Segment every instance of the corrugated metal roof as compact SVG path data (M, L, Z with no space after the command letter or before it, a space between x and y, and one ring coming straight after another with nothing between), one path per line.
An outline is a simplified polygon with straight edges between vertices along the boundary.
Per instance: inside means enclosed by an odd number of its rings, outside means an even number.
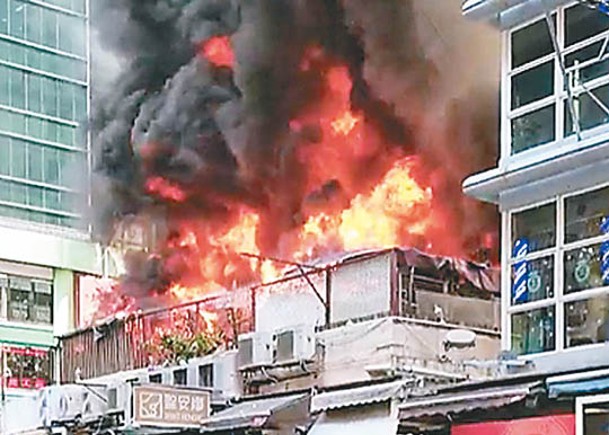
M387 401L396 398L401 398L406 387L411 382L401 380L393 382L375 385L321 393L312 397L311 402L311 412L315 413L326 410L342 408L359 406Z
M409 400L400 405L399 410L399 416L401 420L406 420L425 416L440 415L445 415L449 413L458 413L480 409L487 409L498 408L522 401L536 388L541 387L541 383L537 382L535 383L525 384L495 388L480 389L475 391L459 393L447 393L434 396L428 396Z
M281 410L306 400L308 396L307 394L301 394L297 395L292 395L254 400L238 403L230 408L215 414L203 422L202 432L211 432L246 427L260 427L264 425L269 417Z
M397 433L399 422L396 416L390 412L389 407L385 409L358 409L357 412L337 412L329 414L323 412L307 434L309 435L365 435L378 434L389 435Z

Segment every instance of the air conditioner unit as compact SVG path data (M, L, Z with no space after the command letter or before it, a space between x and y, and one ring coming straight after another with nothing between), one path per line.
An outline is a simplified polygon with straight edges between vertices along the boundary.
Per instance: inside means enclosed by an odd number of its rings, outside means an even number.
M178 366L169 370L171 377L170 384L176 386L188 386L188 366Z
M54 423L71 421L81 418L85 402L89 393L85 387L77 385L55 385L44 388L39 395L39 414L44 426L49 427Z
M213 379L209 380L208 372L213 374L213 364L217 355L209 355L209 356L194 358L188 361L188 379L187 386L193 388L213 388Z
M95 421L103 417L108 410L107 397L107 391L106 387L94 386L89 386L87 389L87 394L83 402L82 409L82 413L81 413L83 421L87 422L91 421Z
M167 385L174 385L174 379L173 368L164 368L160 369L152 370L147 372L145 378L145 382L141 383L147 383Z
M263 332L254 332L256 333L241 334L238 339L238 364L240 369L255 366L259 366L272 364L272 339L270 334Z
M204 388L212 390L212 401L223 402L231 398L239 397L241 394L241 387L240 378L238 370L238 351L232 350L201 358L196 358L189 361L188 370L188 386L194 388Z
M274 357L273 361L276 363L284 363L297 361L310 360L315 356L316 348L316 341L313 327L301 326L296 327L287 328L276 331L273 336Z
M107 387L107 391L106 395L107 399L107 405L108 413L115 414L122 414L126 419L130 416L132 392L132 384L124 381L118 381L115 383L111 384Z
M221 355L214 361L213 368L213 387L214 391L213 398L219 401L223 401L242 396L241 385L242 385L240 375L238 371L238 355L237 351L230 351Z

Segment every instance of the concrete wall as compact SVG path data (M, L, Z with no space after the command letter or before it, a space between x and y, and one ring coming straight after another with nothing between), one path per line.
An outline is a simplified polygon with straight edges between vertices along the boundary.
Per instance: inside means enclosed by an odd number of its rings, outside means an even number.
M0 245L0 259L24 263L77 271L87 273L102 274L101 252L97 245L90 242L84 235L69 231L63 232L59 231L54 233L48 230L44 232L42 228L30 231L24 224L13 224L2 221L0 225L0 237L3 241ZM26 224L34 229L34 225Z
M498 333L481 331L477 332L476 346L469 349L444 351L442 344L448 331L459 328L453 325L390 317L349 324L319 332L317 337L321 350L319 366L311 375L290 378L266 384L260 389L266 393L317 386L325 387L369 380L378 375L372 373L379 371L387 375L402 370L407 372L412 369L415 373L419 370L422 374L440 372L448 375L479 377L489 375L484 369L479 369L461 363L468 361L494 359L500 351L500 338ZM268 372L280 379L281 373L272 369Z
M492 359L500 352L500 341L499 334L491 333L477 333L476 347L465 350L453 350L445 352L442 345L447 333L456 327L437 323L420 323L415 320L398 318L386 318L387 319L374 320L332 329L320 333L319 338L325 349L325 356L321 378L324 385L332 385L370 379L370 375L366 368L379 367L397 368L410 366L432 370L467 373L468 369L456 367L461 362L476 359Z

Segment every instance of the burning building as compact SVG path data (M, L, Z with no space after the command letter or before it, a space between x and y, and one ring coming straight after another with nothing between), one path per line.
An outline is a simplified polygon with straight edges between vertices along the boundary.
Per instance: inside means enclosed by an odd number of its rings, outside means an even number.
M481 87L454 86L454 76L442 70L442 56L428 41L427 6L415 2L389 1L373 6L361 1L251 2L200 0L177 2L111 0L93 10L102 33L109 22L113 31L103 33L103 41L122 61L122 69L110 90L95 97L94 131L96 232L100 239L109 243L122 223L136 216L151 226L155 241L149 253L128 255L125 277L115 290L124 306L109 306L106 315L121 309L148 308L197 299L221 289L233 288L278 277L285 264L271 259L305 263L327 254L358 249L410 246L438 254L468 257L481 247L496 260L493 212L461 195L460 179L473 170L493 163L493 101Z

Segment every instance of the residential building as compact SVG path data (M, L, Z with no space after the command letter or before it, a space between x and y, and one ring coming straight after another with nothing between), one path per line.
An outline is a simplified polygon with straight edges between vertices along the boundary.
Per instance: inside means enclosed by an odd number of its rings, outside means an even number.
M509 1L469 0L462 3L466 17L488 22L502 34L501 75L500 155L496 168L468 177L462 186L466 193L481 200L497 204L502 216L502 329L502 349L510 353L533 372L550 376L546 381L549 396L569 399L569 412L574 413L577 400L577 435L606 433L607 414L598 403L594 404L595 414L584 415L582 410L592 402L607 402L606 397L591 398L585 395L606 391L609 386L603 369L609 365L609 178L609 6L607 1L517 0ZM551 376L567 371L577 371L566 375Z
M90 153L85 124L88 117L89 95L88 0L0 0L0 341L3 371L3 398L26 395L33 390L49 383L55 376L49 348L55 345L55 337L76 327L78 290L81 275L102 275L102 250L94 244L81 216L87 201Z

